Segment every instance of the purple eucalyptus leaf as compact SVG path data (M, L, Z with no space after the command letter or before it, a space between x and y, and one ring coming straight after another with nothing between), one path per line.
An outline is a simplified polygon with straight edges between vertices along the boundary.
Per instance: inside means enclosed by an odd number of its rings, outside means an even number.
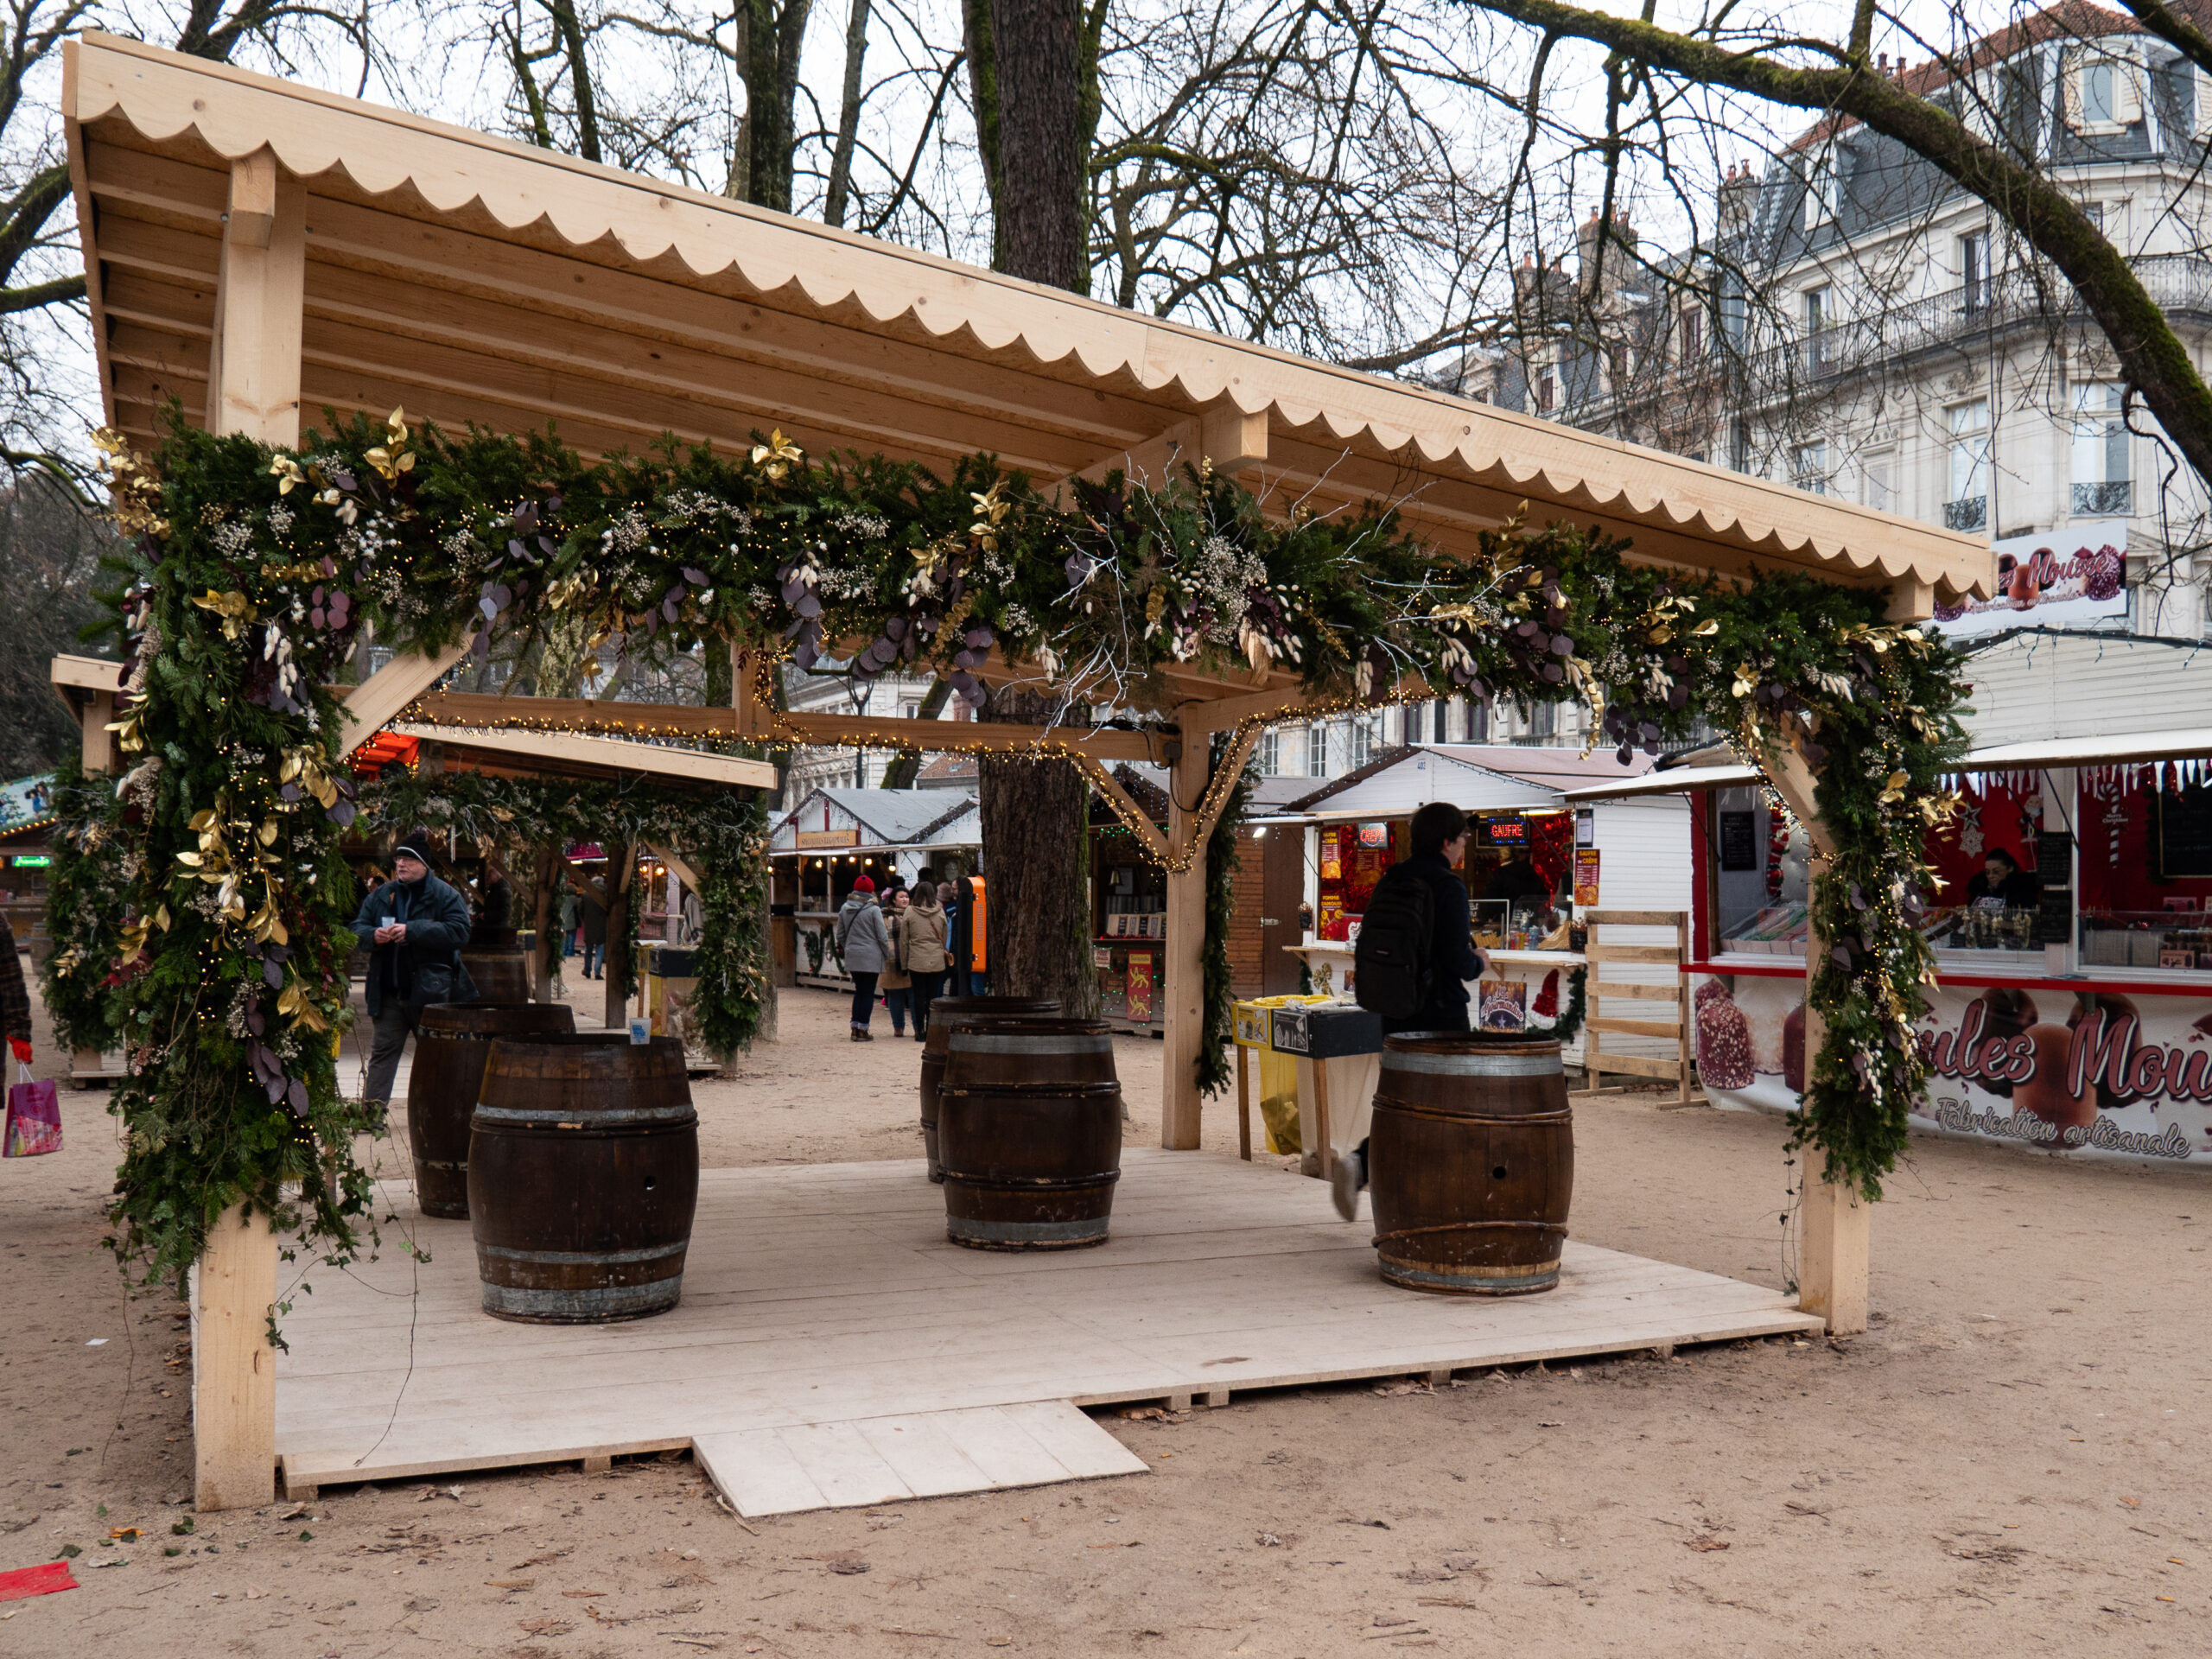
M271 989L281 989L283 982L283 974L282 965L272 960L264 960L263 963L263 977Z
M704 572L694 567L686 566L682 568L681 573L686 582L696 587L705 588L711 585L709 578Z
M521 533L527 533L536 529L538 523L538 509L536 503L525 502L516 512L513 520L515 529Z
M359 488L357 478L350 473L334 470L329 476L332 483L346 493L357 493Z
M302 1080L296 1077L289 1081L286 1092L287 1100L291 1109L296 1116L305 1117L308 1109L308 1098L306 1088Z
M326 816L342 829L351 827L358 814L358 808L353 801L341 799L326 810Z
M1839 944L1831 950L1831 956L1836 965L1847 971L1853 967L1853 958L1849 948L1842 944Z
M1556 664L1545 664L1541 670L1541 677L1546 682L1555 683L1562 682L1564 678L1564 671Z
M499 613L499 607L493 598L487 596L480 600L479 609L487 622L495 620Z
M810 591L801 595L794 603L794 607L801 617L810 619L817 618L822 614L823 607L817 595Z
M338 567L334 560L327 554L320 561L319 567L326 578L334 577L337 574Z
M283 1101L287 1089L287 1081L281 1074L267 1081L265 1086L269 1104L275 1105Z
M671 597L664 599L660 608L660 614L672 626L678 619L678 610L677 600Z
M280 798L289 803L296 802L301 798L302 792L297 784L288 782L280 787Z
M557 544L550 537L542 534L537 537L537 545L547 556L552 556L557 553Z
M320 631L325 626L325 613L319 606L310 610L308 620L312 628Z
M507 543L507 551L509 556L518 560L526 560L527 555L524 543L518 538L511 538Z
M245 1024L250 1033L257 1037L265 1032L265 1017L257 1003L249 1001L245 1015Z
M886 621L884 627L885 637L895 642L904 639L906 636L907 622L904 618L893 617Z

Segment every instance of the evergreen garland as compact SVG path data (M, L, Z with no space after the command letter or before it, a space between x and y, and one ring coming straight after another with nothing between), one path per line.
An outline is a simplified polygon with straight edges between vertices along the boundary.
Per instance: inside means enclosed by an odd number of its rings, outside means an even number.
M151 458L101 434L130 554L108 600L129 660L118 727L130 803L111 1020L130 1051L116 1248L179 1281L216 1214L243 1199L342 1255L368 1198L330 1054L345 1001L351 880L336 842L355 813L333 685L370 624L383 645L619 652L651 662L725 639L786 652L804 668L849 645L856 680L913 664L980 701L976 670L995 653L1078 682L1082 701L1141 711L1167 702L1162 667L1295 671L1311 695L1351 707L1408 689L1522 702L1586 702L1624 758L1707 719L1751 753L1795 749L1812 767L1837 849L1812 906L1836 946L1808 988L1828 1027L1797 1129L1836 1179L1877 1197L1925 1071L1911 1031L1930 957L1912 921L1923 835L1948 808L1939 781L1961 748L1957 656L1934 637L1883 620L1886 596L1790 574L1751 576L1740 587L1625 559L1625 543L1567 524L1503 525L1464 560L1420 543L1389 508L1272 519L1235 483L1198 470L1165 489L1071 480L1065 506L979 454L941 479L916 465L851 455L810 459L774 433L736 456L674 443L590 466L553 437L413 429L397 411L381 428L359 417L292 450L189 429L179 412ZM760 965L734 937L716 971L734 988ZM745 1023L744 997L732 989L729 1031ZM726 897L733 918L758 900Z
M67 1049L105 1053L118 1043L118 956L136 868L124 824L126 802L108 779L87 780L77 753L67 754L56 765L47 920L54 947L39 969L44 1001L60 1042Z
M1254 764L1249 760L1230 790L1206 850L1202 1033L1197 1059L1198 1087L1208 1096L1222 1094L1234 1081L1230 1051L1234 1037L1234 995L1227 941L1235 908L1234 880L1242 857L1240 830L1256 781ZM1215 772L1224 763L1233 734L1223 732L1212 738L1211 760Z

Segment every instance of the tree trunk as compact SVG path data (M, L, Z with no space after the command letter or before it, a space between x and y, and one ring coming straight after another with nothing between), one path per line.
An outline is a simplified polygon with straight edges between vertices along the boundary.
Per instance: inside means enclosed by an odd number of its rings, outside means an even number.
M1085 264L1084 164L1080 136L1084 111L1080 75L1084 20L1079 0L989 0L991 40L995 54L997 143L996 249L998 268L1014 276L1065 289L1079 289Z
M609 846L610 861L606 877L607 893L604 975L603 1023L610 1029L626 1029L628 1000L623 988L625 974L630 964L628 947L629 918L637 848L627 842Z
M558 927L560 894L558 889L562 849L550 846L537 850L532 861L535 937L531 974L532 997L540 1004L552 1001L553 966L558 960L561 941L554 936Z
M986 754L980 760L980 798L986 890L987 976L994 995L1057 997L1068 1018L1096 1018L1100 1006L1098 981L1092 963L1092 920L1089 885L1087 818L1089 788L1081 772L1069 761ZM1036 725L1050 719L1058 700L1033 692L1002 690L995 695L984 719Z
M838 123L824 206L824 219L829 225L842 227L845 222L849 196L851 162L855 143L861 99L863 71L871 0L852 0L846 40L846 54Z

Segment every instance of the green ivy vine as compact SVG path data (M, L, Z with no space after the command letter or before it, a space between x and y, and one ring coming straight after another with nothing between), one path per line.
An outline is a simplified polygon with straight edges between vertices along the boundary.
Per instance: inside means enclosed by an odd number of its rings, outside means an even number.
M877 456L807 456L774 433L736 455L674 442L591 464L551 435L445 434L395 414L381 426L359 417L287 450L172 423L151 456L102 435L130 552L107 598L127 663L116 730L127 760L108 1019L130 1052L115 1247L162 1276L181 1277L215 1216L242 1199L341 1255L368 1199L331 1058L345 1007L350 880L338 842L357 815L335 691L368 628L388 647L547 653L589 667L603 648L647 663L736 640L810 666L836 653L860 681L911 664L980 702L976 670L992 657L1027 664L1084 704L1143 714L1169 702L1163 669L1294 672L1313 698L1347 706L1405 693L1586 704L1623 758L1708 719L1751 753L1793 750L1813 767L1837 854L1815 891L1815 917L1836 944L1809 990L1828 1026L1798 1127L1836 1179L1877 1196L1923 1072L1911 1030L1929 957L1911 919L1924 831L1947 808L1939 781L1960 750L1958 658L1934 636L1884 621L1885 595L1780 572L1731 584L1629 559L1625 543L1567 524L1503 525L1464 559L1422 543L1390 508L1273 518L1232 481L1197 470L1166 488L1071 481L1061 500L978 454L939 475ZM707 903L722 917L710 955L721 1040L742 1042L757 999L759 900L744 866L760 822L722 825Z

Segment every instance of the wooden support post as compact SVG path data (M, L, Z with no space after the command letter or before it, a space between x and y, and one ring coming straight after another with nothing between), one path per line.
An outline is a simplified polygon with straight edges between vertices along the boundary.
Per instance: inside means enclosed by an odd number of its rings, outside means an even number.
M1170 802L1169 845L1178 857L1190 854L1185 868L1166 876L1165 1029L1164 1033L1161 1145L1166 1149L1195 1149L1200 1145L1201 1102L1197 1077L1198 1055L1203 1037L1206 862L1203 836L1193 837L1198 809L1209 779L1208 745L1203 739L1185 741L1180 754L1171 761L1168 782Z
M1319 1177L1325 1180L1332 1179L1335 1163L1328 1083L1328 1060L1317 1058L1306 1063L1313 1067L1315 1109L1314 1114Z
M1830 1335L1858 1334L1868 1329L1871 1210L1854 1188L1825 1180L1826 1154L1808 1150L1802 1172L1800 1209L1799 1306L1804 1312L1824 1317ZM1808 1052L1811 1052L1812 1020L1808 1015Z
M1825 1154L1808 1151L1800 1173L1799 1304L1802 1310L1823 1316L1831 1335L1862 1333L1868 1326L1871 1211L1854 1189L1827 1181ZM1779 795L1806 829L1814 849L1808 874L1808 893L1821 880L1834 850L1834 841L1817 816L1813 774L1794 749L1763 758L1763 767ZM1825 1022L1808 1000L1804 1037L1808 1071L1826 1041ZM1806 984L1832 947L1815 927L1808 929Z
M220 251L207 409L208 427L219 435L242 433L270 443L289 446L298 443L304 286L305 188L299 181L283 176L273 152L266 146L233 162Z
M193 1274L194 1508L205 1511L266 1505L274 1497L276 1462L274 1443L276 1355L268 1340L269 1322L276 1294L277 1245L265 1214L257 1211L249 1220L241 1204L224 1211L211 1228L207 1248Z
M305 262L305 188L283 174L267 147L233 162L219 257L207 420L217 435L241 433L274 445L298 442ZM218 1217L194 1276L194 1435L196 1508L209 1510L268 1504L275 1492L275 1354L267 1337L276 1293L278 1243L264 1214L247 1217L241 1205Z
M1249 1050L1240 1043L1236 1045L1239 1115L1239 1144L1241 1160L1249 1162L1252 1160Z
M81 732L80 760L83 770L87 775L109 772L113 754L114 734L106 728L116 717L116 696L111 691L92 692L80 707Z

